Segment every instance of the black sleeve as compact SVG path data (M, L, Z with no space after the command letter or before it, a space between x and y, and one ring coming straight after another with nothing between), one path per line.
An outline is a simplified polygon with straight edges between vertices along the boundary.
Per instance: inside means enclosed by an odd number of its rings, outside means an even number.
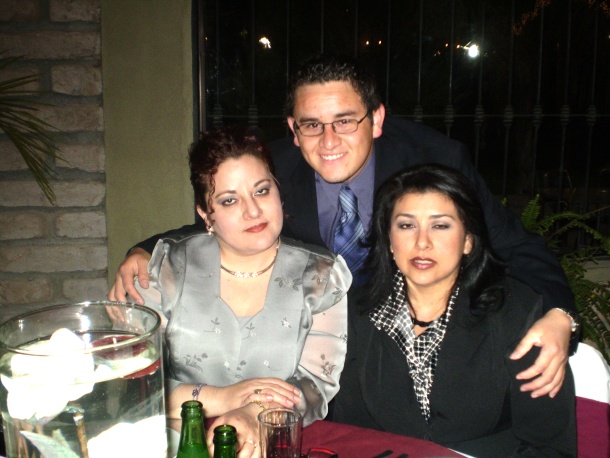
M334 401L332 421L342 423L363 427L375 429L381 429L371 417L365 405L364 400L365 395L362 391L358 374L357 336L354 324L354 319L356 314L360 313L358 304L364 295L362 286L348 291L348 329L347 350L345 363L340 379L340 389Z
M573 295L564 272L555 254L549 249L541 236L526 231L518 217L501 204L491 193L481 177L474 169L464 146L459 154L461 158L456 166L464 174L474 183L483 207L492 244L497 253L508 265L510 275L521 280L543 296L544 300L543 307L544 313L555 307L576 311Z
M532 400L529 392L521 392L519 387L528 381L519 381L515 379L515 375L533 365L540 351L536 346L529 353L519 360L509 362L509 372L511 379L511 403L512 429L516 437L520 440L521 444L513 453L512 457L544 457L553 458L576 457L577 451L577 441L575 411L574 384L570 367L566 364L566 377L558 394L553 399L546 395ZM540 412L544 412L544 422L540 421Z
M513 302L507 307L501 309L497 318L493 320L494 332L498 340L506 345L505 361L510 382L509 389L512 432L521 444L513 452L513 457L575 457L577 452L577 443L575 408L575 391L573 379L569 364L566 364L566 376L560 390L554 398L543 396L533 399L530 392L522 392L519 388L530 380L517 380L516 375L532 366L540 353L540 348L534 347L523 357L518 360L511 360L508 356L512 351L520 338L537 318L542 314L541 297L536 298L526 290L526 286L510 280L506 284L506 302ZM526 316L525 320L515 320L514 316ZM526 298L533 304L524 303Z
M161 234L157 234L137 244L129 250L127 254L134 248L138 247L143 249L149 253L152 253L158 240L165 238L180 238L198 232L205 231L205 227L202 220L198 218L196 224L185 225L180 228L171 230Z

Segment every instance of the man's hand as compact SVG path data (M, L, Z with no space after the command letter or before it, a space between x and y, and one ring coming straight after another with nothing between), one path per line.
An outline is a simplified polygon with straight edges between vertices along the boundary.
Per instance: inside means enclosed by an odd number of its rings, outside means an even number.
M537 377L521 387L521 391L530 391L533 398L539 397L548 394L552 398L558 393L563 383L565 375L565 365L568 359L568 352L571 333L571 321L561 310L551 309L533 325L510 356L514 360L522 357L529 352L533 346L541 347L541 351L534 365L516 375L517 380L527 380Z
M138 304L143 305L144 301L133 284L137 275L140 286L145 289L149 287L148 264L151 257L149 253L142 249L135 247L128 255L121 264L115 277L115 282L108 294L108 299L112 301L117 301L126 302L126 294L129 294Z

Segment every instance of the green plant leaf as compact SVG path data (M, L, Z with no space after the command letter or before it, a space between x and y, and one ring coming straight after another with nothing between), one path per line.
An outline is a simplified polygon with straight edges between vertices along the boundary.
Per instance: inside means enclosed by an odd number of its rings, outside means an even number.
M16 147L49 202L53 203L57 200L49 180L55 177L55 173L48 160L64 160L60 155L60 151L56 144L56 140L52 132L56 129L51 125L38 117L37 113L41 107L49 105L31 97L40 93L19 89L39 79L37 75L29 75L0 81L0 128ZM0 70L6 68L21 59L23 57L0 57Z
M537 224L540 213L541 207L539 200L540 196L536 195L533 199L528 202L521 215L521 221L525 228L529 231L541 234L538 230Z
M587 244L573 252L562 254L561 259L561 264L573 293L576 306L582 321L582 339L594 345L602 354L610 364L610 282L602 283L594 282L586 278L587 268L587 263L596 262L595 255L602 251L610 255L610 237L606 237L589 224L597 213L607 210L608 206L583 214L567 211L560 212L541 217L541 210L540 197L536 196L528 202L521 215L521 221L527 229L544 237L547 244L551 249L557 249L560 244L561 237L572 231L580 231L589 236Z

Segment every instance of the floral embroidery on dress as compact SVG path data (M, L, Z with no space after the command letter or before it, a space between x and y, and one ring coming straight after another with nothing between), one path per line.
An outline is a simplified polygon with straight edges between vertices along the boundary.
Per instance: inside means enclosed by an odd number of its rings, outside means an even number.
M217 317L213 320L210 320L213 325L212 329L208 330L203 329L202 332L212 332L218 334L222 333L221 332L220 322Z
M231 375L232 376L236 379L243 379L243 376L238 373L238 372L242 370L242 366L244 366L247 364L245 360L241 360L239 364L235 369L234 372L231 368L229 362L225 361L224 366Z
M236 371L240 371L242 370L242 366L245 366L247 364L245 360L241 360L243 361L240 361L239 365L236 369Z
M248 331L246 336L241 339L244 340L255 337L256 336L256 332L254 331L255 327L253 323L251 321L245 328L246 331Z
M282 319L282 326L284 327L291 328L291 326L287 318L283 318L285 319Z
M335 289L332 294L336 297L335 298L341 299L343 296L343 290L340 288L336 286Z
M186 366L195 368L196 369L203 373L203 370L200 364L201 363L202 363L204 359L208 358L208 354L204 352L199 355L185 355L183 358L185 361Z
M336 365L330 363L330 361L326 361L325 355L321 353L322 367L322 375L325 376L331 376L333 372Z
M339 336L339 338L345 343L347 343L348 336L347 333L344 333Z
M283 277L277 277L274 281L278 282L281 288L285 286L290 287L296 291L299 291L299 286L303 285L302 284L302 279L296 278L291 280Z

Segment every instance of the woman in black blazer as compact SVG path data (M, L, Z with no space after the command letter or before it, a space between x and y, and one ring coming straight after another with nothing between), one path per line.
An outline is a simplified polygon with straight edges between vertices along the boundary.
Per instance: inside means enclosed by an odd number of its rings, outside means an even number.
M513 361L509 355L532 323L542 315L542 298L526 285L508 276L505 268L492 251L482 210L473 186L464 176L451 169L436 165L424 165L405 171L386 182L377 195L371 233L371 283L351 293L347 361L342 375L333 420L425 439L477 457L544 456L576 456L576 436L573 380L568 367L563 387L553 399L547 396L533 398L519 389L528 380L517 380L514 376L533 363L538 353L536 348L523 358Z

